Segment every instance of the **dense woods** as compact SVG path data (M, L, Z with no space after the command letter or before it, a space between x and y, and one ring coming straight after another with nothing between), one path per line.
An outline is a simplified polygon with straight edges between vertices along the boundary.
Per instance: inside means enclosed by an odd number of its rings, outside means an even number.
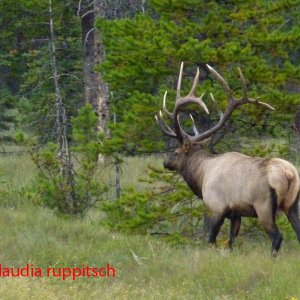
M64 0L0 0L0 298L8 299L168 299L300 299L299 243L289 221L298 229L297 204L293 205L287 217L276 208L276 190L271 188L269 173L276 183L285 181L288 190L297 181L296 170L281 160L264 159L274 157L286 159L300 170L300 0ZM198 176L205 169L216 182L209 187L212 196L216 190L221 201L209 210L178 174L163 167L163 160L181 143L181 154L187 163L186 135L177 135L178 141L163 134L154 118L162 109L163 117L157 121L172 136L179 132L194 136L216 126L230 101L226 89L205 64L218 71L227 81L232 91L231 98L242 99L247 86L248 96L273 106L274 111L260 105L246 104L236 108L221 130L217 131L202 149L208 159L224 157L223 165L212 159L209 168L199 160L190 164L188 185L209 203L211 197L205 196ZM269 215L261 223L255 218L246 218L240 201L229 212L220 210L226 193L231 201L235 192L239 200L247 201L249 194L269 196ZM210 113L206 115L195 102L180 106L180 119L167 112L174 109L179 70L184 61L181 95L188 95L198 68L200 73L196 84L196 97L204 93L203 100ZM3 275L5 270L34 268L62 270L70 275L32 278ZM71 278L70 270L108 266L116 270L115 278ZM270 242L266 233L274 240L274 232L264 230L269 221L276 222L284 241L277 259L270 258ZM226 153L231 151L262 158L249 159L254 164L240 162L233 167ZM222 224L216 247L210 248L206 241L215 237ZM254 205L246 206L251 217L259 211ZM223 223L214 218L214 211L221 211ZM166 108L163 108L163 98L167 90ZM288 165L291 172L278 172ZM239 68L245 77L245 85L240 77ZM238 232L233 251L229 250ZM277 250L281 240L277 233ZM254 187L249 193L250 180ZM199 144L192 144L198 152Z
M164 92L168 90L169 100L174 97L180 63L184 60L186 68L182 88L187 91L196 69L200 68L200 83L196 93L206 92L204 100L213 114L205 117L199 113L192 112L199 130L214 125L218 119L218 110L207 95L213 91L221 110L227 104L223 91L212 79L205 66L206 62L217 69L228 81L235 93L241 93L237 67L241 68L246 78L250 97L258 97L276 108L274 113L250 106L237 111L224 130L214 136L209 146L212 153L235 150L254 155L278 155L297 162L299 153L299 126L300 52L299 1L194 1L159 0L97 1L18 0L14 1L2 0L0 4L0 123L2 148L15 143L22 146L24 151L28 151L37 167L39 176L29 189L29 198L39 195L42 203L68 214L84 214L99 202L108 216L110 226L117 228L139 228L144 232L184 232L181 222L188 220L194 229L205 212L184 184L172 173L166 172L153 165L143 179L147 192L136 187L121 190L120 180L123 158L129 156L144 156L168 151L175 144L164 137L155 124L154 116L160 109ZM106 164L116 166L108 182L99 178L99 173L106 173ZM109 190L116 190L116 196L105 196ZM185 119L184 124L188 130L189 121Z

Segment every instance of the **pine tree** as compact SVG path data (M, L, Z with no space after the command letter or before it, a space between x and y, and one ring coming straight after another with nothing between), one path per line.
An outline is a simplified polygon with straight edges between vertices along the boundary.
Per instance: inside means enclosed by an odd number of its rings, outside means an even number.
M21 121L24 128L39 136L39 140L44 143L54 138L52 129L56 121L55 108L55 93L53 87L53 80L51 64L50 39L49 30L47 26L49 17L47 7L49 1L41 1L40 6L28 8L29 11L33 11L34 15L30 17L30 22L36 24L37 21L35 15L39 15L40 21L44 25L44 29L41 33L40 40L34 32L32 38L34 42L31 49L25 48L23 54L25 69L21 76L22 84L18 92L20 96L19 109L23 117ZM56 49L58 77L58 82L62 93L62 97L66 99L66 110L69 117L76 115L78 108L82 105L83 99L82 63L81 56L80 23L71 6L65 4L57 1L53 1L54 13L53 17L56 30Z
M247 81L250 97L259 97L264 101L269 103L278 110L271 117L269 112L250 106L234 112L233 119L234 136L249 137L269 134L282 136L288 131L293 122L293 113L299 100L295 90L289 87L300 85L300 68L297 60L300 45L296 44L300 37L299 22L299 1L208 1L152 0L148 14L112 21L98 20L98 27L101 31L106 49L106 59L99 67L109 85L112 94L111 101L112 109L116 115L116 123L111 125L112 137L106 147L107 153L119 153L134 154L165 149L164 138L157 128L153 117L161 108L164 91L168 90L168 105L170 111L174 100L180 62L185 61L183 84L183 93L189 90L197 66L201 69L200 84L197 90L199 94L206 90L206 96L212 91L222 109L226 104L226 96L220 87L210 77L205 64L208 63L224 76L235 93L242 94L237 67L241 68ZM170 234L173 239L194 235L192 227L185 227L187 231L177 229L183 218L197 223L203 217L204 211L198 206L185 206L192 197L187 188L178 182L168 191L168 184L174 184L174 179L162 171L152 170L151 174L156 180L147 180L147 191L139 192L134 188L124 192L118 200L106 203L103 208L107 215L106 224L115 229L130 230L146 233L157 233ZM254 147L247 151L255 155L265 155L276 148L282 155L287 153L286 148L271 144L265 149ZM217 111L207 96L204 100L211 111ZM213 123L218 119L213 116L210 120L204 120L199 116L199 121ZM161 194L158 190L162 181L166 189Z
M139 15L134 18L109 21L99 20L98 27L102 32L107 53L105 61L99 68L104 74L113 95L111 102L117 117L117 125L112 129L112 133L117 139L122 149L131 152L152 150L160 146L158 135L152 117L161 108L161 101L164 90L173 90L176 85L178 70L181 60L186 62L185 82L190 81L198 65L201 69L201 91L213 92L222 108L225 104L225 96L217 84L211 82L204 64L208 63L217 69L228 81L234 91L241 92L236 67L240 66L249 84L249 96L260 96L262 100L271 103L279 111L271 117L279 124L291 123L296 105L299 101L297 95L290 85L299 85L300 71L296 58L299 52L298 42L300 35L298 16L299 1L268 1L262 0L253 2L235 1L186 1L152 0L151 5L152 11L147 15ZM268 116L267 112L250 107L241 110L239 117L250 124L258 123L262 126ZM169 93L169 99L175 94ZM255 111L249 115L248 110Z
M178 176L159 167L155 166L149 166L148 173L141 181L152 187L146 191L138 191L133 188L129 188L123 192L121 197L114 201L104 201L100 207L106 214L101 223L111 228L127 232L131 231L146 234L150 234L165 237L172 243L184 243L191 239L197 238L201 235L205 236L203 225L201 218L207 210L204 206L192 193L183 181Z
M29 52L33 49L34 45L30 38L34 32L39 37L42 30L40 26L34 29L28 21L34 14L30 9L30 5L36 5L36 8L40 8L40 3L32 1L27 1L19 0L11 2L11 1L4 0L0 2L0 25L1 29L0 34L0 115L0 130L6 130L15 122L16 110L19 90L22 83L22 74L26 69L26 65L24 61L24 51ZM6 139L10 137L5 134L1 133L0 138ZM35 16L37 24L41 21L38 15Z

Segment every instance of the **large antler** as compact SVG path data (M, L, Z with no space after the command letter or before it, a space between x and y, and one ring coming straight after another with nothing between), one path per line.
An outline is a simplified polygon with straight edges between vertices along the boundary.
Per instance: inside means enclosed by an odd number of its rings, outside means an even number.
M199 69L197 69L197 73L194 79L193 85L188 95L184 97L180 96L183 68L183 62L181 65L177 88L175 107L172 113L167 110L166 101L167 92L165 93L163 101L163 110L168 117L175 123L174 131L167 125L163 119L162 111L159 112L159 117L155 116L157 123L165 134L178 139L180 143L183 141L183 137L187 135L191 142L199 142L212 136L217 131L221 129L232 113L237 107L248 103L262 106L269 109L274 110L274 108L268 104L257 100L258 98L254 99L247 97L247 90L246 81L240 69L238 67L238 70L243 91L242 99L235 98L232 91L223 77L209 65L206 65L208 69L213 76L221 85L227 97L228 105L224 113L219 108L218 110L220 117L219 122L212 128L202 133L198 132L192 117L194 136L191 136L184 132L183 128L180 125L179 115L180 109L183 106L190 103L196 103L208 114L210 114L205 104L202 100L204 93L199 97L195 97L195 91L199 77ZM211 95L212 101L217 105L212 93Z
M199 97L195 97L195 91L199 78L200 71L197 67L197 72L191 89L187 96L181 98L181 87L183 72L183 68L184 64L182 61L181 65L180 70L177 87L175 106L174 107L173 112L169 112L166 105L167 91L165 92L163 100L163 110L166 115L174 122L174 131L167 125L163 119L162 111L160 111L158 116L155 115L156 122L164 133L169 136L177 138L180 142L183 140L183 136L186 135L182 129L180 125L179 118L179 114L181 107L191 103L194 103L198 105L203 108L206 113L209 114L209 112L205 104L202 100L204 93Z
M232 91L223 77L215 70L207 64L206 66L215 79L220 83L223 89L227 96L228 105L224 113L219 111L220 116L220 120L215 126L208 130L200 134L197 134L191 138L191 142L198 142L208 138L217 131L221 129L229 118L233 111L238 107L244 104L251 104L260 105L271 110L275 110L273 107L266 103L257 100L260 98L252 99L247 96L247 90L246 81L244 77L240 68L238 70L242 87L243 93L242 98L240 99L235 98ZM215 102L213 95L211 93L211 99Z

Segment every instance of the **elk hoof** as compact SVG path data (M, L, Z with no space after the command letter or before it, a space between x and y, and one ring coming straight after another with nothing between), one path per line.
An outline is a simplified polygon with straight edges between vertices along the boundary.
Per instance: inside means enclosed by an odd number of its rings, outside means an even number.
M216 250L217 248L217 247L216 243L210 243L210 247L212 250Z
M277 255L278 255L278 251L274 249L273 248L271 255L272 258L275 259L276 259Z

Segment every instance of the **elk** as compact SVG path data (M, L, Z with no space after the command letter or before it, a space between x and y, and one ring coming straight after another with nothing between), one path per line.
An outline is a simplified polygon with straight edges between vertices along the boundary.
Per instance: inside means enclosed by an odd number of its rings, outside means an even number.
M170 137L177 139L180 146L166 158L163 164L165 168L177 171L184 179L193 192L199 197L210 210L212 214L211 221L211 228L208 239L211 244L216 244L216 239L225 218L230 219L229 246L232 250L233 243L239 232L242 217L257 217L272 241L272 256L276 256L282 242L282 236L275 222L276 213L281 210L285 213L300 243L299 195L300 183L298 172L295 167L287 161L279 158L272 158L250 157L237 152L229 152L222 154L210 154L205 148L206 141L222 128L235 109L244 104L254 104L268 109L275 110L268 104L248 97L246 81L240 69L238 68L242 89L242 95L240 99L236 98L224 78L210 66L206 65L211 75L221 86L227 97L227 107L223 114L220 110L220 118L217 124L206 131L199 133L191 116L193 123L193 135L189 134L183 129L180 119L183 109L186 105L194 103L207 114L209 114L208 108L203 101L204 92L200 97L195 97L195 91L199 78L199 67L191 89L187 96L181 97L181 86L183 70L182 62L179 75L174 109L171 113L166 106L167 91L164 95L163 102L163 112L173 123L173 129L165 122L162 111L155 117L156 121L163 133ZM211 98L215 102L212 93Z

